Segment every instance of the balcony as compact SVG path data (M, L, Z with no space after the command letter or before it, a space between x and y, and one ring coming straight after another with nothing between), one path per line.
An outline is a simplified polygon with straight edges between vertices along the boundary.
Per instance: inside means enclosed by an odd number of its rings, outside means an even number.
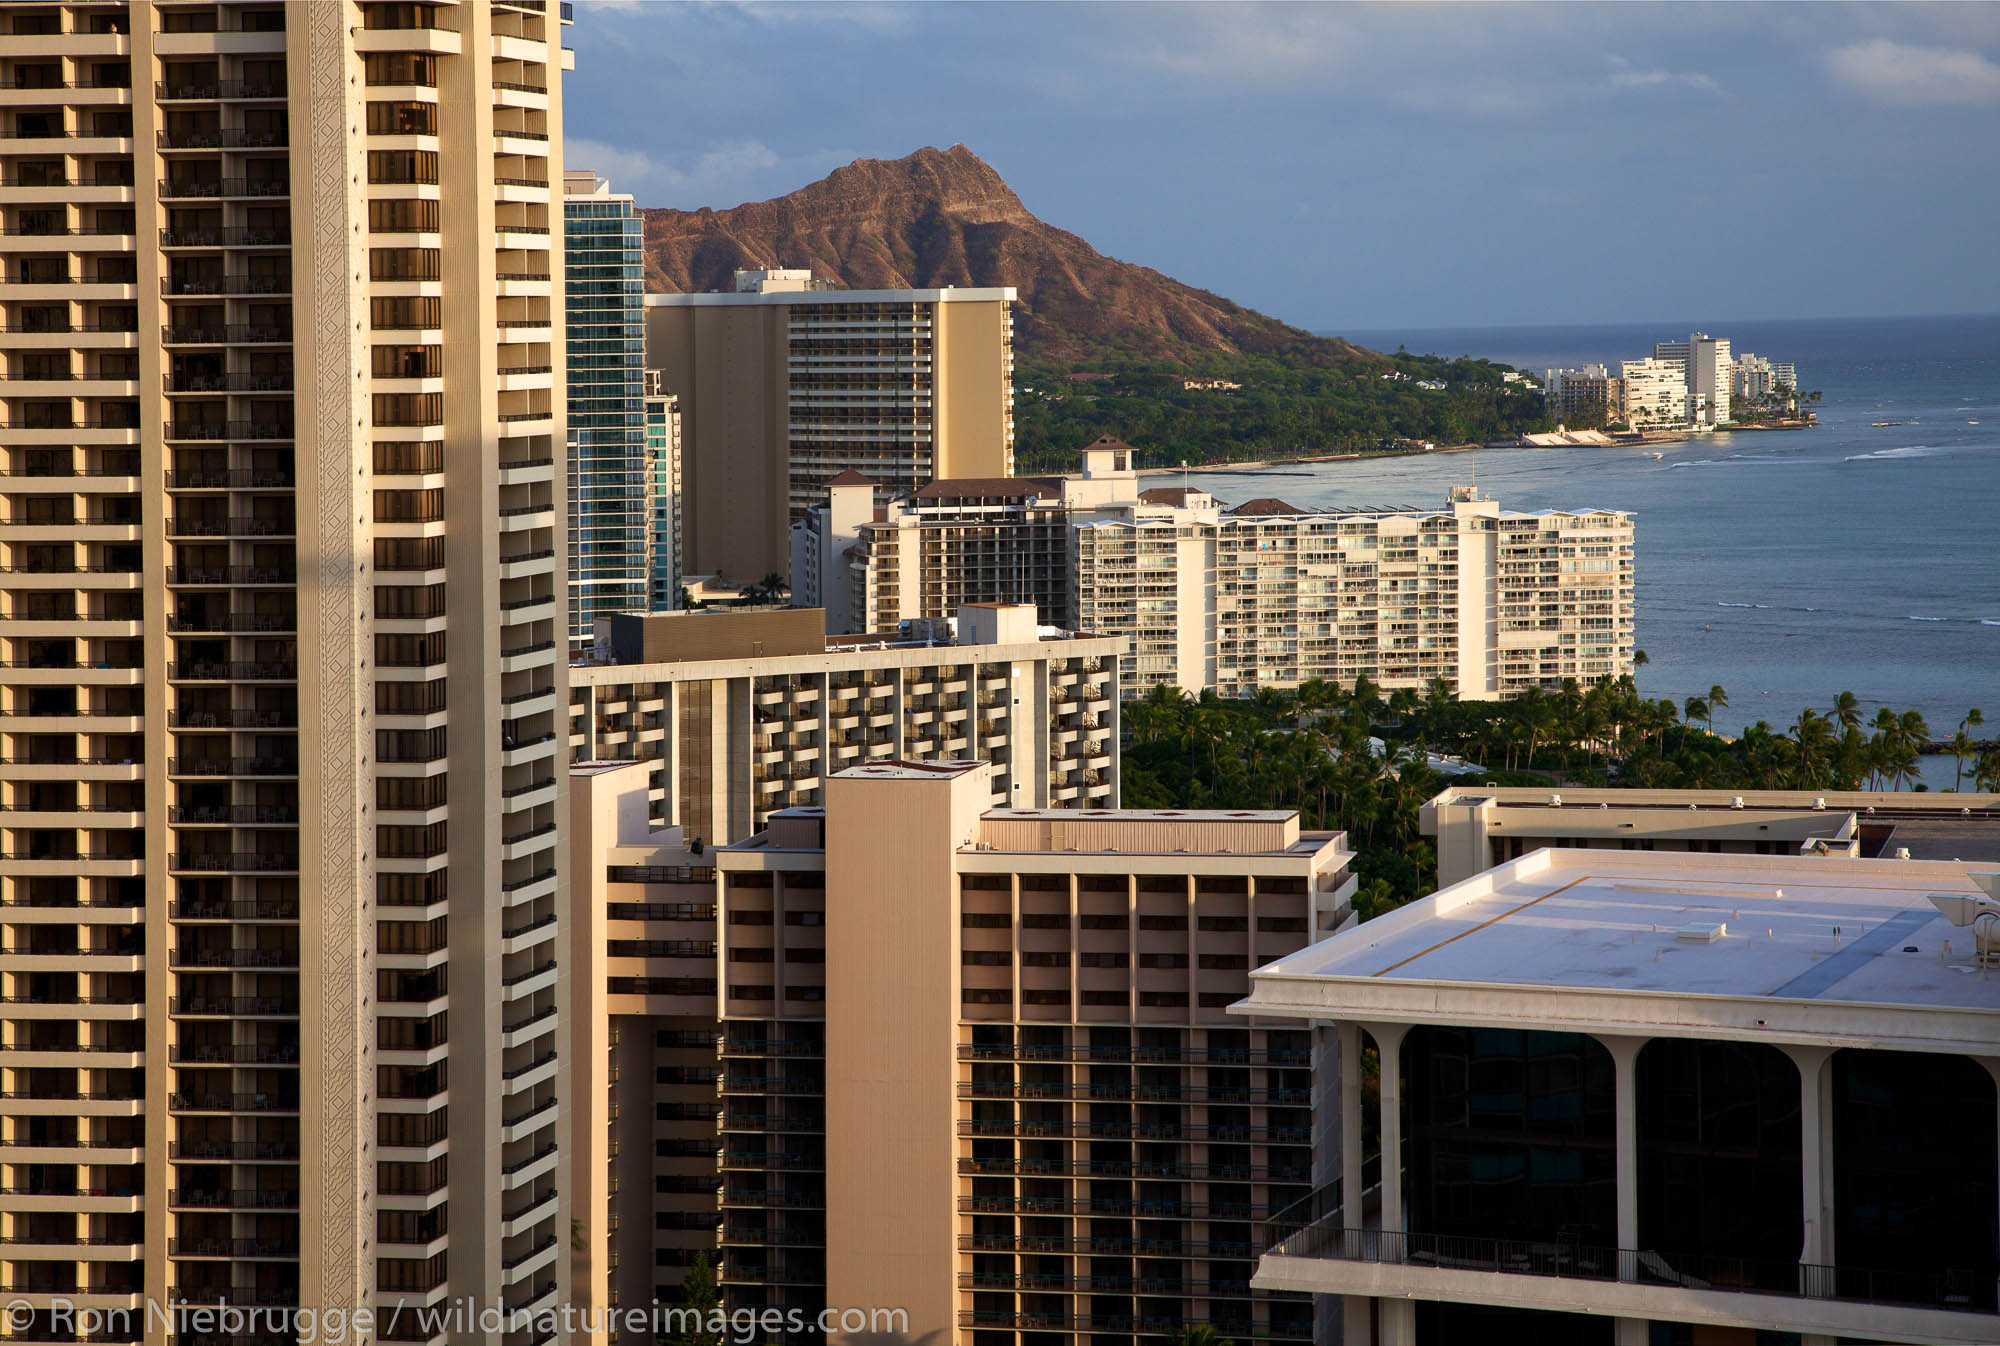
M289 180L279 179L225 178L221 179L175 181L168 179L156 180L161 199L211 199L288 197L291 190Z
M1969 1270L1942 1268L1923 1273L1750 1259L1712 1253L1610 1248L1563 1240L1530 1240L1409 1233L1346 1225L1336 1184L1321 1189L1263 1224L1264 1250L1253 1283L1257 1289L1452 1301L1653 1319L1688 1320L1802 1334L1929 1342L1937 1346L1972 1346L2000 1339L2000 1317L1993 1308L1994 1285Z

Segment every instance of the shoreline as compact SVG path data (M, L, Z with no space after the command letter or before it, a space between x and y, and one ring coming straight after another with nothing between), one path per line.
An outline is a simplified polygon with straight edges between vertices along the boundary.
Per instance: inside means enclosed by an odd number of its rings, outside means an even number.
M1394 449L1359 451L1253 460L1195 463L1134 469L1137 476L1181 474L1248 472L1338 462L1463 453L1485 448L1520 447L1516 441L1491 442Z
M1180 474L1251 472L1339 462L1467 453L1483 449L1526 448L1530 447L1603 449L1644 448L1660 444L1688 442L1694 436L1686 433L1647 434L1634 441L1605 445L1525 446L1517 439L1405 448L1357 451L1265 459L1137 468L1136 474L1142 476ZM1059 474L1072 477L1077 473Z
M1331 463L1461 453L1500 448L1585 449L1650 448L1662 445L1687 443L1701 437L1690 431L1651 431L1614 444L1526 446L1516 439L1420 447L1348 451L1326 454L1310 454L1253 460L1196 463L1136 468L1137 476L1213 473L1252 473ZM1709 433L1731 434L1741 432L1792 431L1818 428L1817 420L1789 420L1770 423L1753 423L1723 427ZM1041 474L1072 477L1078 473Z

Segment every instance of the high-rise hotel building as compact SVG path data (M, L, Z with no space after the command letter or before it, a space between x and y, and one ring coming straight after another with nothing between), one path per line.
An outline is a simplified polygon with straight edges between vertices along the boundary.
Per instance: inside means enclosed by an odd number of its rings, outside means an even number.
M1206 1322L1237 1341L1310 1342L1311 1304L1251 1287L1259 1224L1309 1194L1315 1176L1309 1032L1230 1014L1255 969L1352 924L1350 857L1341 834L1301 833L1297 812L995 809L993 769L983 762L889 760L833 773L822 806L781 810L751 839L696 854L678 830L649 831L643 763L580 763L574 768L572 922L578 1084L570 1178L581 1233L574 1302L625 1309L672 1301L695 1255L716 1261L727 1308L800 1310L809 1330L820 1308L896 1307L909 1315L892 1339L984 1346L1133 1346Z
M654 497L645 397L641 225L631 195L613 193L606 181L586 169L564 177L564 250L568 459L569 618L572 647L590 643L595 617L647 609L651 598Z
M0 927L0 1266L14 1334L60 1339L56 1300L118 1312L103 1339L137 1339L145 1301L351 1310L463 1298L521 1309L551 1304L570 1219L553 1170L562 1141L556 903L566 682L561 361L559 7L534 0L487 3L174 3L0 3ZM408 1312L378 1325L380 1340L425 1340L427 1327Z
M646 366L661 370L664 388L677 396L684 427L688 568L748 583L788 570L791 524L825 502L826 483L850 469L876 482L882 503L943 477L1009 477L1013 465L1011 288L848 290L821 287L806 270L739 271L733 293L649 294L645 300Z

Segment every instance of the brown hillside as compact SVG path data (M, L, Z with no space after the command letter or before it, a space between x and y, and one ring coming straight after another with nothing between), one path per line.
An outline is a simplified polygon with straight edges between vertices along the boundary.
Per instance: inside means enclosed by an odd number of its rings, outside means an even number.
M1207 353L1279 354L1320 366L1383 358L1344 341L1320 338L1147 268L1105 257L1081 238L1035 218L995 171L963 145L944 151L926 147L898 161L858 160L789 195L720 211L643 210L648 287L679 292L729 290L736 268L806 267L855 289L1012 285L1019 293L1015 344L1022 357L1067 365L1111 353L1186 360Z

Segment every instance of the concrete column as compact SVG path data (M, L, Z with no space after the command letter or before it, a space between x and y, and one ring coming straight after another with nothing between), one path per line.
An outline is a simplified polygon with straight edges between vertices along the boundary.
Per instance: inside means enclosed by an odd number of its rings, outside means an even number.
M1803 1235L1800 1255L1802 1288L1807 1288L1808 1266L1831 1266L1834 1261L1833 1222L1833 1170L1830 1047L1788 1044L1784 1049L1799 1071L1801 1108L1801 1168ZM1809 1334L1801 1336L1802 1346L1833 1346L1834 1337Z
M1597 1040L1613 1058L1615 1083L1616 1229L1620 1280L1637 1280L1637 1262L1632 1253L1639 1248L1636 1060L1647 1039L1635 1037L1598 1035ZM1616 1321L1614 1335L1615 1346L1644 1346L1649 1338L1649 1320L1621 1318Z
M1804 1265L1830 1265L1833 1261L1832 1195L1831 1076L1829 1064L1832 1048L1804 1045L1784 1047L1799 1071L1801 1108L1801 1165L1803 1236L1800 1259Z
M1339 1083L1338 1130L1341 1195L1341 1220L1343 1228L1360 1229L1365 1223L1361 1083L1361 1030L1357 1025L1344 1021L1335 1028L1338 1047ZM1373 1346L1373 1317L1369 1297L1350 1295L1341 1297L1342 1346Z
M1401 1159L1401 1102L1400 1049L1409 1028L1408 1024L1365 1024L1380 1053L1380 1131L1382 1155L1380 1188L1381 1230L1386 1237L1407 1233L1407 1219L1404 1207ZM1415 1346L1414 1301L1379 1299L1380 1346ZM1383 1260L1399 1259L1403 1250L1401 1238L1394 1238L1383 1251Z

